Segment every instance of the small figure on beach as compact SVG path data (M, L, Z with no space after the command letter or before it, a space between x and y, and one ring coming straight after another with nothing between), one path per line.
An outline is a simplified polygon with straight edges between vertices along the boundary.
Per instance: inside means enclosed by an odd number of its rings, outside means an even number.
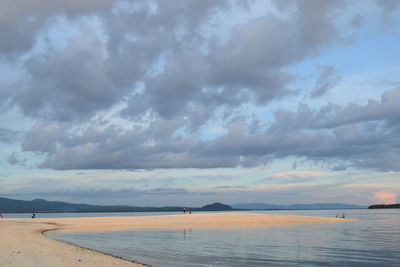
M189 210L189 214L192 214L192 210Z
M0 218L3 218L3 216L0 212Z
M182 208L184 215L186 212L186 208L184 207Z
M35 218L36 216L35 212L34 214L33 212L31 218Z
M345 218L345 213L343 213L342 216L342 218Z
M339 214L336 214L336 218L339 218Z

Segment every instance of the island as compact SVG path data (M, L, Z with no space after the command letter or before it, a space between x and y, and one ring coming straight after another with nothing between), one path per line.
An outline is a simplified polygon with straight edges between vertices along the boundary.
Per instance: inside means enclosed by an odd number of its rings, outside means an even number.
M400 203L396 203L398 204L377 204L369 206L368 209L381 209L396 208L400 208Z

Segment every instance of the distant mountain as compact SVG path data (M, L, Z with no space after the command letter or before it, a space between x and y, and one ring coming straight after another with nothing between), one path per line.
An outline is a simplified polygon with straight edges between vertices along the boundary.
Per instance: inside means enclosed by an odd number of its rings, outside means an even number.
M121 205L105 206L100 205L78 204L56 201L49 201L42 199L37 199L30 201L9 199L0 197L0 213L29 213L52 212L152 212L175 211L181 211L183 207L141 207ZM233 210L230 206L219 203L214 203L200 208L196 207L191 208L187 208L187 210L198 211L218 211Z
M256 209L260 210L265 209L281 209L285 206L271 204L263 203L242 203L240 204L232 204L231 206L236 209Z
M380 209L395 208L400 208L400 203L396 203L398 204L378 204L369 206L368 209Z
M7 199L9 198L0 198L0 212L6 213L9 212L27 212L25 213L34 212L92 212L100 211L104 212L111 211L136 211L141 209L136 207L122 206L102 206L98 205L78 204L69 203L65 202L53 201L49 201L42 199L37 199L30 201Z
M231 206L216 202L216 203L211 204L203 206L201 209L201 210L206 211L224 211L233 210L233 208Z
M365 206L348 204L334 203L326 203L304 204L281 205L279 205L264 203L242 203L240 204L231 204L232 208L237 209L241 209L264 210L299 210L334 209L363 209L368 208Z
M109 206L99 205L79 204L56 201L49 201L42 199L37 199L30 201L9 199L0 197L0 213L29 213L52 212L153 212L176 211L182 211L182 207L173 206L163 207L142 207L123 205L113 205ZM297 204L289 205L278 205L263 203L247 203L228 205L216 202L202 207L186 207L187 210L198 211L218 211L241 210L281 210L322 209L362 209L367 208L366 206L353 205L336 203ZM381 208L382 205L375 205L368 207L370 208Z

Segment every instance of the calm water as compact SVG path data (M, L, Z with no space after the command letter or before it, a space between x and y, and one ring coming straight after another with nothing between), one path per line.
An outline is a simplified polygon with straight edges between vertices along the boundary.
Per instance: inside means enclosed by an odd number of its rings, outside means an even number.
M125 231L121 232L65 234L49 234L51 237L86 247L109 253L128 259L146 263L155 266L400 266L400 209L389 210L346 210L346 215L351 218L359 218L360 222L351 222L270 227L230 229L223 230L219 229L144 230ZM285 211L259 212L264 213L296 214L333 217L342 211L328 210L330 211Z

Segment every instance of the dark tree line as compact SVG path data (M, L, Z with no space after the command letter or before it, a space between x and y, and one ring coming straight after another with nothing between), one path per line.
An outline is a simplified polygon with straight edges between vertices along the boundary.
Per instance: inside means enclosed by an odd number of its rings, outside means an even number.
M369 206L368 209L379 209L394 208L400 208L400 203L396 204L378 204Z

